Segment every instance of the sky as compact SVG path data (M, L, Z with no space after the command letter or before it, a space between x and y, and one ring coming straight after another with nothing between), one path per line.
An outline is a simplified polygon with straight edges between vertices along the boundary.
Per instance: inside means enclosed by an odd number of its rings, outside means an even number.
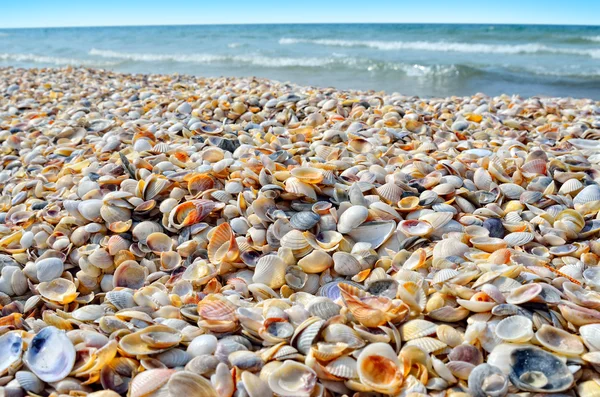
M105 0L96 1L84 0L0 0L0 28L90 26L208 24L266 23L430 23L464 23L561 24L600 25L600 0L383 0L276 0Z

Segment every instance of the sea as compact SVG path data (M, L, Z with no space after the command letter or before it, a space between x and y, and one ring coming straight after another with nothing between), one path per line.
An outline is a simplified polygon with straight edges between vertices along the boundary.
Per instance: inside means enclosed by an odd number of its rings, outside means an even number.
M600 99L600 26L415 24L276 24L272 25L215 25L12 29L0 29L0 65L28 68L76 66L100 68L129 73L175 73L209 77L224 76L254 76L318 87L334 87L338 89L370 90L428 97L464 96L479 93L490 95L552 96Z

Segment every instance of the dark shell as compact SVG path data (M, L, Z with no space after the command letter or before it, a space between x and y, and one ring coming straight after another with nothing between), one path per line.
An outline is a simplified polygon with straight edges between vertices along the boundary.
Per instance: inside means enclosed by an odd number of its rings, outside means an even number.
M381 280L377 280L370 283L366 291L373 295L387 297L391 299L395 299L397 294L398 288L398 281L391 279L385 279Z
M483 223L483 227L487 229L489 231L489 235L490 237L499 238L503 238L504 236L504 228L500 219L494 218L487 218Z
M552 354L536 347L530 346L514 349L510 356L511 365L510 380L519 390L534 392L557 392L564 391L571 387L574 380L573 375L565 364L558 358Z
M317 213L306 211L296 213L291 217L290 222L291 226L295 229L302 230L308 230L315 226L320 220L320 215L316 214Z

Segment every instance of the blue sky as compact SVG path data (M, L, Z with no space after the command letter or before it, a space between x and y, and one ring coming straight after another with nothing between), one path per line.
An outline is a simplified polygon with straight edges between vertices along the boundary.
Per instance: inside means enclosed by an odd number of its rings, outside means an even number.
M184 24L278 23L371 22L422 23L502 23L569 24L598 25L600 20L600 0L394 0L345 0L277 0L146 0L142 1L114 0L0 0L0 28L29 27L144 25Z

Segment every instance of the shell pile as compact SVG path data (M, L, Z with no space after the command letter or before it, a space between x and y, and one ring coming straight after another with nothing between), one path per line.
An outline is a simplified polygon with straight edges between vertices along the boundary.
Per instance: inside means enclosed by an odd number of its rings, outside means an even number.
M307 397L347 395L447 396L574 395L590 397L600 394L600 284L600 107L592 100L476 96L433 99L301 87L258 79L206 79L182 76L130 75L87 69L6 69L0 69L0 389L9 397L36 395L171 397Z

